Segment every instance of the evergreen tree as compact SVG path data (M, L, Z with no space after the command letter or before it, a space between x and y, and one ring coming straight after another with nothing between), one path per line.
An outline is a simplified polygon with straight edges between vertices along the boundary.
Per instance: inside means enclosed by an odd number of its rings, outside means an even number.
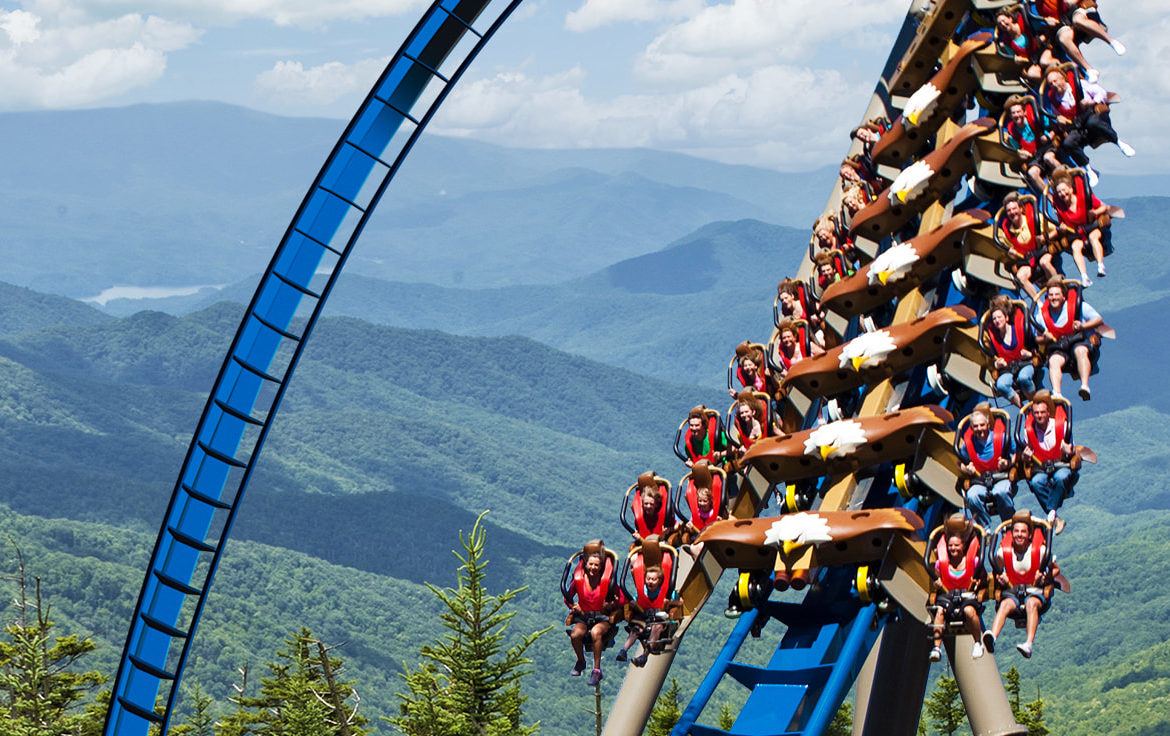
M190 703L191 713L182 723L177 724L170 729L169 733L175 736L215 736L214 728L215 718L213 713L214 705L214 699L202 689L200 685L196 683L188 689L187 696Z
M845 702L841 706L835 715L826 732L826 736L851 736L853 729L853 707L851 703Z
M516 613L507 608L527 588L509 589L495 596L484 587L488 561L485 557L486 532L481 514L468 535L459 534L463 553L454 552L459 564L454 589L427 585L444 608L439 620L448 632L440 641L422 647L420 652L425 662L405 674L406 693L400 693L400 715L387 720L407 736L504 736L535 734L539 725L524 726L522 712L525 698L520 689L521 679L530 672L531 660L525 655L529 647L551 627L520 637L519 642L506 647L507 626Z
M1018 723L1028 728L1028 736L1047 736L1051 733L1044 721L1044 714L1045 702L1037 691L1037 699L1023 705L1021 701L1021 677L1018 670L1013 666L1003 673L1006 689L1013 714Z
M966 713L960 697L959 689L955 678L944 675L939 678L934 690L925 702L926 710L934 729L944 736L953 736L963 729L966 719Z
M252 697L242 694L237 698L239 709L222 722L217 732L220 736L253 734L257 736L364 736L366 721L349 702L357 697L351 683L339 681L334 676L341 666L340 660L329 657L323 645L315 639L306 627L286 638L284 647L275 654L279 661L268 663L269 675L261 679L258 696Z
M54 636L49 604L42 599L40 578L34 577L31 598L22 554L17 549L17 574L11 578L16 584L15 617L4 626L4 638L0 640L0 736L98 736L104 721L104 698L89 700L90 693L106 680L98 671L79 671L77 664L96 648L92 640L72 635Z
M725 703L720 708L718 722L718 726L721 730L730 731L734 726L735 720L735 716L731 706Z
M676 679L672 678L670 686L659 697L651 713L644 736L668 736L681 717L681 712L679 704L679 687Z

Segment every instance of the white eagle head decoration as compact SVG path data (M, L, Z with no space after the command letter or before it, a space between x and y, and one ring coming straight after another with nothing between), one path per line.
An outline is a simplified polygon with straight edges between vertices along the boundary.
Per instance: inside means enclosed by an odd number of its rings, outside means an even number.
M879 283L883 286L890 282L895 282L906 276L910 271L914 264L918 262L919 256L912 245L905 243L895 243L870 263L867 282L871 285Z
M888 331L878 330L873 332L862 334L844 346L839 357L839 367L844 368L851 365L854 370L859 371L862 367L870 368L878 365L885 361L889 354L897 350L897 345Z
M904 121L911 127L916 127L930 117L937 106L941 91L928 81L910 96L903 110L902 116Z
M804 450L806 455L819 455L822 460L841 457L851 454L859 447L866 444L866 436L862 425L854 419L846 419L820 426L810 433L809 437L804 441Z
M823 517L815 513L802 512L780 516L765 533L765 544L775 546L788 553L802 546L832 541L828 521Z
M926 162L920 160L900 172L890 187L889 197L892 204L904 204L924 192L931 178L935 172Z

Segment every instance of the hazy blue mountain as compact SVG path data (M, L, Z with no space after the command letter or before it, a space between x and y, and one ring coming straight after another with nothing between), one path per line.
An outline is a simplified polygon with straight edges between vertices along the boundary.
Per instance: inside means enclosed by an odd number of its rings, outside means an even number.
M116 284L174 287L229 283L262 268L344 122L337 120L284 118L217 103L196 102L73 111L0 114L0 194L8 205L0 210L0 249L6 281L75 297L90 296ZM553 282L578 277L622 259L652 251L710 221L749 217L802 224L817 205L832 172L791 175L646 150L564 151L515 150L464 140L424 135L372 221L350 266L353 271L383 278L471 286Z

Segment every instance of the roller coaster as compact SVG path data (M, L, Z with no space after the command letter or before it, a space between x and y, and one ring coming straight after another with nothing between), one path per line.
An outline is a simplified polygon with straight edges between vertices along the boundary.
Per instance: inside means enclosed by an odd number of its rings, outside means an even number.
M963 559L992 570L978 596L1017 593L1020 613L1068 582L1053 569L1045 582L1012 568L1011 544L1034 552L1033 568L1051 563L1058 508L1091 450L1072 444L1071 403L1040 388L1045 367L1058 394L1061 371L1079 376L1084 400L1107 328L1083 300L1089 256L1103 276L1110 218L1124 215L1093 198L1085 147L1116 141L1095 72L1066 40L1109 39L1092 3L1045 0L1015 4L1001 0L913 0L797 274L781 282L773 308L776 328L767 344L744 342L728 369L731 413L696 406L676 434L676 451L690 469L673 493L667 478L645 473L622 498L622 521L635 537L623 571L617 554L593 542L567 563L561 584L568 605L586 574L606 577L609 626L649 608L647 654L628 669L605 726L607 736L640 734L687 632L727 568L738 573L726 613L737 621L672 733L676 736L822 735L851 689L856 692L855 735L915 735L932 658L931 635L942 581L963 577ZM521 0L436 0L424 13L352 118L298 207L250 301L210 393L175 484L131 620L104 729L107 736L166 733L201 613L252 472L307 341L354 245L415 141L475 58ZM974 734L1025 734L1013 716L993 657L970 632L948 621L943 639ZM1029 518L1014 542L1019 515L977 494L1017 482L1022 469L1048 516ZM726 677L748 691L729 731L699 723L713 694ZM780 625L774 655L762 666L736 660L744 641L775 630ZM989 419L990 466L970 439L972 417ZM981 402L997 397L1021 408L1017 420ZM1062 254L1071 253L1081 279L1062 280ZM974 523L981 510L1004 521L994 531ZM1009 441L1021 450L996 466ZM805 591L800 601L784 598L784 591ZM601 572L584 566L596 554ZM1014 299L1022 288L1034 304Z

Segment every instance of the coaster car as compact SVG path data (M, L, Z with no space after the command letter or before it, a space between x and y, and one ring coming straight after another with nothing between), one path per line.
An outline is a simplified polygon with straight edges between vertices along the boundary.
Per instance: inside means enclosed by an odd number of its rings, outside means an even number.
M669 618L668 630L662 639L668 641L682 616L682 607L673 603L677 596L676 590L679 561L677 549L652 537L630 551L622 569L620 584L628 602L626 619L650 611L664 611ZM645 570L654 566L662 567L663 579L656 597L650 598L645 587Z
M843 475L888 462L897 463L895 474L897 480L901 468L899 489L907 499L914 495L914 489L923 489L940 496L958 507L963 501L954 489L959 475L958 463L951 449L953 438L948 426L954 420L950 413L938 406L920 406L893 412L881 416L842 420L799 432L781 435L758 442L745 455L743 460L773 484L779 486L806 479L832 475Z
M1067 468L1073 471L1070 488L1065 498L1071 498L1074 494L1073 489L1079 477L1079 471L1084 461L1097 463L1097 455L1091 448L1073 443L1073 428L1071 404L1065 397L1048 396L1053 405L1051 421L1055 422L1055 447L1047 451L1040 447L1035 427L1033 410L1036 402L1031 400L1022 407L1016 419L1014 430L1017 446L1021 450L1021 461L1025 477L1030 480L1034 472L1052 473L1054 469ZM1073 446L1071 456L1066 459L1059 448L1063 441ZM1033 451L1030 459L1022 453L1024 447L1030 447Z
M967 491L976 479L989 489L998 481L1005 479L1015 482L1017 474L1013 456L1004 453L1004 449L1013 436L1012 422L1009 414L1003 409L986 407L981 410L989 415L990 433L994 449L991 461L983 461L975 450L973 430L970 425L971 419L970 415L961 420L956 428L954 450L958 454L961 447L965 447L967 454L979 475L972 476L964 474L960 482L960 490ZM1012 463L1007 470L999 470L998 459L1005 456Z
M975 383L981 392L987 391L980 378L990 369L990 361L979 349L973 311L962 304L936 310L911 322L862 334L853 340L828 351L824 355L799 362L790 369L782 384L782 391L787 395L797 391L809 402L814 398L827 398L904 373L918 366L942 360L941 371L962 366L961 375L964 383Z
M984 210L971 210L957 214L932 231L892 245L853 275L829 286L821 296L820 305L825 310L846 318L868 312L911 291L940 272L958 265L963 257L966 238L970 231L984 226L989 216Z
M1026 510L1020 510L1011 518L999 524L993 532L988 547L989 566L996 575L1005 575L1010 583L1006 589L992 578L990 585L996 601L1000 601L1005 590L1014 590L1021 603L1029 595L1039 595L1044 600L1040 613L1046 612L1055 587L1070 593L1071 587L1055 563L1053 553L1054 532L1048 520L1034 516ZM1028 568L1022 571L1014 565L1005 565L1004 560L1014 556L1010 531L1013 525L1021 521L1031 525L1031 537L1028 549L1029 553L1025 558ZM1015 623L1017 628L1023 628L1026 623L1026 612L1021 604L1009 616Z
M693 408L677 429L673 447L676 456L683 462L696 462L703 460L713 463L721 462L723 458L719 455L723 450L723 438L727 435L719 411L700 405ZM691 417L698 417L703 421L705 447L694 446L688 427Z
M974 140L994 130L996 122L990 118L980 118L964 126L945 144L903 170L889 187L880 193L875 201L857 214L851 223L850 236L880 241L899 230L937 201L943 201L957 189L962 178L975 171Z
M967 518L960 512L952 515L941 525L935 528L928 537L924 562L933 584L929 605L935 605L935 591L941 589L950 592L961 592L976 602L988 595L986 576L981 574L985 569L983 547L987 534L983 528ZM948 538L959 535L964 540L964 564L960 573L949 567ZM950 615L944 618L947 634L963 633L966 629L960 608L957 615Z
M1004 344L998 337L991 323L993 309L989 309L980 317L978 339L980 347L992 362L990 369L992 380L997 380L1002 371L994 367L994 360L1001 357L1007 364L1003 370L1012 372L1025 363L1030 363L1038 367L1041 363L1039 350L1035 342L1035 337L1032 323L1030 319L1028 306L1021 300L1010 300L1011 312L1007 317L1016 337L1014 345L1010 346ZM1020 354L1024 349L1033 353L1033 358L1025 358Z
M992 35L984 32L975 34L962 43L948 62L909 97L899 118L894 121L892 128L874 144L872 157L877 166L894 167L893 176L906 163L920 157L944 122L965 107L967 98L974 92L977 82L973 63L976 52L991 47Z
M673 503L681 527L689 526L688 531L701 532L713 523L727 517L726 508L726 471L704 464L699 464L680 480ZM698 492L701 487L711 490L712 503L710 512L704 513L699 507ZM685 540L690 542L697 538L697 534Z
M774 434L774 425L770 398L766 393L743 390L737 394L735 400L729 408L726 417L726 424L728 437L733 444L745 450L750 448L754 443ZM760 424L761 436L753 440L750 436L750 426L738 415L737 408L741 403L748 403L752 408L754 417Z
M618 575L618 561L615 553L605 547L601 540L592 540L568 559L563 569L560 587L565 605L571 609L576 601L579 605L583 599L592 596L604 601L613 601L619 604L624 603L623 593ZM595 590L589 587L584 565L585 559L595 553L599 553L603 556L604 564L599 584ZM623 613L620 606L615 606L615 610L607 616L611 624L619 622ZM573 622L571 612L566 620L566 633L570 632ZM607 649L612 643L612 631L606 643Z

